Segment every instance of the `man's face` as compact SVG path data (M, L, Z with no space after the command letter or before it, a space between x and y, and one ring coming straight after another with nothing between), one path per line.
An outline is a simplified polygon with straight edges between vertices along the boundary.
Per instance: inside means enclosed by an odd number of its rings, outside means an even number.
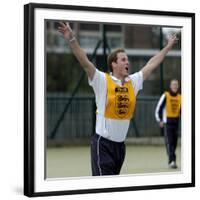
M112 63L113 69L113 73L121 77L125 77L128 76L129 62L127 54L124 52L119 52L117 55L117 61Z
M170 88L172 91L172 92L176 93L177 92L179 88L179 84L177 80L172 80L170 83Z

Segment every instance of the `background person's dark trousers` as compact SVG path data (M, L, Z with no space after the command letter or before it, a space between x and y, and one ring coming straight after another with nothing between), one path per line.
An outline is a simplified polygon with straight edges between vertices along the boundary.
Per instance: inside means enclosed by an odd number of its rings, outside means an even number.
M167 122L165 129L165 141L167 150L168 158L168 164L169 164L174 161L175 163L176 161L176 155L175 153L177 145L178 137L178 124L177 120L169 120L171 121Z

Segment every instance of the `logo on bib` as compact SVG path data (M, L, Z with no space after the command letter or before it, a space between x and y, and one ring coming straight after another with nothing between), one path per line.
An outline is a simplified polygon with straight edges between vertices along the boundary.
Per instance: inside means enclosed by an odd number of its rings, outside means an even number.
M116 87L115 90L115 113L116 113L118 117L122 118L126 116L128 114L130 102L128 94L128 88L124 87Z
M179 103L177 99L170 99L171 107L172 114L173 113L175 114L178 113Z

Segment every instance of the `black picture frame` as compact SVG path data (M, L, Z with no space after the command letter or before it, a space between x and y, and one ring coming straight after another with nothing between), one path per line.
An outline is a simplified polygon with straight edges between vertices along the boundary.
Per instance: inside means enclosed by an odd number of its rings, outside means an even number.
M157 11L144 10L126 9L116 8L94 7L48 4L41 4L31 3L24 6L24 195L31 197L41 196L64 195L92 193L111 192L143 190L169 188L174 188L195 187L195 13ZM132 15L132 14L143 15L147 15L159 17L159 16L178 17L191 20L191 64L191 119L187 122L191 124L191 172L191 181L187 182L164 184L147 185L119 187L94 188L84 189L62 190L63 191L53 190L49 191L44 189L43 191L36 191L35 170L35 161L36 157L35 150L35 133L36 129L35 124L35 98L36 90L35 85L36 81L35 68L35 44L36 20L36 9L52 10L61 11L65 10L76 11L81 11L107 13L120 13Z

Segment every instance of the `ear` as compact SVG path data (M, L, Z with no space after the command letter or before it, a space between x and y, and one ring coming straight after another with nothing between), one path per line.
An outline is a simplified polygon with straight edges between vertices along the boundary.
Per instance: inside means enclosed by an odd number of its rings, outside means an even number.
M117 67L116 66L117 63L113 61L112 63L112 67L113 69Z

